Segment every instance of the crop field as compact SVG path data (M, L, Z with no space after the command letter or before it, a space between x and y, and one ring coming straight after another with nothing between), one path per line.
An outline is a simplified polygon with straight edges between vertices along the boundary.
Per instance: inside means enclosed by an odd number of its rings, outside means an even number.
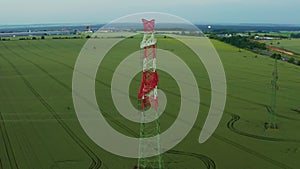
M165 168L171 169L297 169L300 165L300 122L300 67L284 62L278 62L279 84L277 103L277 113L278 130L265 129L263 124L269 120L268 108L271 100L271 84L274 60L264 56L260 56L245 50L239 51L239 49L218 41L211 41L219 54L225 70L227 81L227 99L225 111L220 124L213 136L205 143L199 144L198 139L209 109L211 98L210 84L208 75L203 65L186 46L171 38L158 37L159 48L168 50L179 56L187 63L194 74L199 87L201 99L199 114L193 129L182 142L172 149L163 154ZM85 133L81 127L75 113L72 97L72 78L74 66L79 53L86 40L82 39L45 39L47 40L0 41L0 169L112 169L132 169L137 163L137 159L126 158L114 155L106 151L94 143ZM139 124L127 120L120 115L114 106L111 96L110 84L114 71L118 65L126 56L139 49L139 44L142 37L138 36L124 40L116 45L114 51L108 53L99 68L95 82L97 100L106 119L113 128L121 133L133 137L139 137ZM164 91L169 100L164 113L160 118L162 132L170 127L176 118L180 104L179 89L174 79L167 72L157 71L160 77L159 88ZM137 75L130 84L131 104L135 104L141 76ZM278 46L299 53L296 41L282 40Z
M267 45L270 45L271 42L273 44L270 46L273 46L287 50L292 52L298 55L300 55L300 40L298 39L294 39L288 40L290 39L286 39L282 40L276 40L267 42L266 40Z
M295 33L294 32L286 31L282 31L278 32L274 32L262 33L256 33L260 36L282 36L288 38L290 37L291 33Z

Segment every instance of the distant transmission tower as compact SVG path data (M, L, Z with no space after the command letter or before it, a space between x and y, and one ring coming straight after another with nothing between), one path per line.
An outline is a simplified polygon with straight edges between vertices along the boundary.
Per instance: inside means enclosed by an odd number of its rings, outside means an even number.
M277 64L278 56L275 56L274 69L272 76L273 74L273 80L271 82L272 89L271 94L271 102L269 112L269 128L273 129L277 129L278 128L276 120L276 115L277 111L276 110L276 106L277 90L279 89L278 84L278 77Z
M160 133L160 123L159 123L157 110L158 104L158 96L157 91L158 79L158 75L156 71L156 44L157 42L154 36L154 30L155 20L147 21L149 20L142 19L144 27L144 37L140 45L143 50L143 70L142 79L138 95L139 103L139 109L142 116L142 120L140 128L139 156L138 163L138 169L163 169L162 157L160 154L161 150L159 137L155 137L155 139L144 140L143 138L148 138L154 136L158 136ZM152 107L155 111L155 113L146 114L145 111ZM148 157L152 151L157 152L158 155L153 157ZM147 123L146 119L150 119L157 119L153 122Z

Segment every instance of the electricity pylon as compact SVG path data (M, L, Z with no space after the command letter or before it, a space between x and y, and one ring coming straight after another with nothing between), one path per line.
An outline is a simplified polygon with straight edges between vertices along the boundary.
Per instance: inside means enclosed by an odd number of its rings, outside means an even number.
M271 96L271 102L269 112L269 128L273 129L277 129L278 128L276 120L276 112L277 114L276 108L277 90L279 89L278 84L278 75L277 64L278 60L277 56L275 56L274 69L273 74L273 78L271 82L271 89L272 87Z
M155 20L150 20L150 21L143 19L144 31L144 36L140 46L143 50L143 69L142 80L139 91L138 95L139 103L139 110L142 115L142 119L140 129L139 154L138 165L138 169L163 169L163 165L161 151L159 133L160 135L160 124L158 118L158 114L157 110L158 104L158 96L157 91L158 79L158 75L156 71L156 44L157 42L154 36L154 30ZM155 109L155 113L145 113L145 111L150 108ZM149 152L156 152L157 156L149 157ZM147 122L146 119L150 119L155 119L155 122ZM149 138L154 136L158 136L147 140L143 138Z

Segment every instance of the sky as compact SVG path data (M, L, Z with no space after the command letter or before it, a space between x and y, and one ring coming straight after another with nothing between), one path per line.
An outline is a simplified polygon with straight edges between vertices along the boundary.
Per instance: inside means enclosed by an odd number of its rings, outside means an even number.
M160 12L169 13L183 18L195 24L208 23L219 23L226 24L247 23L270 24L300 24L300 0L1 0L0 21L0 25L25 24L69 23L106 23L125 15L141 12Z

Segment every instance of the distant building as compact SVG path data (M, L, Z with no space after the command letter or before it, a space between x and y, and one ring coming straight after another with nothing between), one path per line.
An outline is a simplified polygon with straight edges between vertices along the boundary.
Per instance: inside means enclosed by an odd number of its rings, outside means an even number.
M274 40L276 38L270 37L265 37L255 36L254 39L259 40Z
M219 34L216 36L222 37L226 37L227 38L232 37L232 34Z
M248 37L249 35L241 33L238 33L237 36L244 37Z

